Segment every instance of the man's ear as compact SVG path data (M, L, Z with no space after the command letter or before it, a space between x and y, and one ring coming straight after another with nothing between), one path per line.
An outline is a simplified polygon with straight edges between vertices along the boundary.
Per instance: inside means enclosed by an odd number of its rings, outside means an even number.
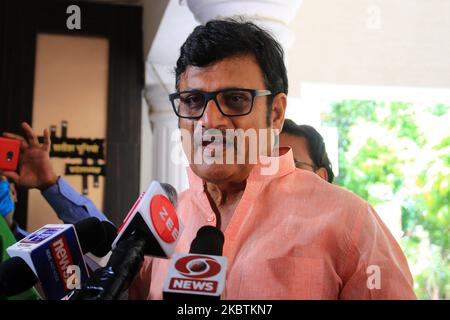
M287 105L287 98L286 94L282 93L278 93L273 99L272 104L272 108L271 123L272 129L277 129L281 132L283 125L285 116L285 112Z
M323 179L327 181L328 181L328 173L326 169L327 168L321 167L314 172L321 177Z

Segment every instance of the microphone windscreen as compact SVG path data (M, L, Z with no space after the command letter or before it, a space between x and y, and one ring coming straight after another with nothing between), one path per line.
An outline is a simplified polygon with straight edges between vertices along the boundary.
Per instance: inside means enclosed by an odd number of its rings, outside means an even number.
M13 257L8 260L0 264L0 295L11 296L19 294L35 285L38 281L38 280L33 271L22 258L17 257Z
M98 257L103 257L108 254L108 253L111 249L112 244L115 239L117 235L117 230L115 226L111 223L107 221L101 221L102 229L103 229L104 237L105 240L97 245L96 247L91 250L91 253Z
M98 246L105 241L105 233L104 228L101 223L99 219L94 217L89 217L91 218L84 219L78 222L74 225L80 244L82 250L84 254L91 252Z
M161 186L167 194L168 197L175 209L177 208L177 192L175 188L171 185L167 183L160 183Z
M221 230L215 227L211 226L202 226L198 231L195 239L192 241L189 253L198 254L214 255L221 256L222 254L224 242L224 236Z

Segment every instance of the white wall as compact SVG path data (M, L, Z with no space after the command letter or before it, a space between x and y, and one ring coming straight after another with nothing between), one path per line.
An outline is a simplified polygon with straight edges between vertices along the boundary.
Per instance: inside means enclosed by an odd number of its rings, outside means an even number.
M299 96L302 82L315 82L344 84L431 87L450 87L450 0L304 0L298 14L290 26L295 33L296 39L288 53L289 57L288 69L292 96Z

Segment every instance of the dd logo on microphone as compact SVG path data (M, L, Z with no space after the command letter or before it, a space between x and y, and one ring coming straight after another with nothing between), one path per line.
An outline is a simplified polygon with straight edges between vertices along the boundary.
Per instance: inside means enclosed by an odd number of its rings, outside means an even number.
M152 198L150 205L150 217L155 228L157 233L164 242L168 243L172 243L177 240L179 233L179 222L174 208L172 204L169 199L162 195L157 195Z
M180 259L175 263L175 267L178 272L184 276L195 279L204 278L208 278L212 277L216 275L220 272L221 268L220 264L212 257L197 255L187 256Z
M170 279L169 289L179 291L213 293L217 292L218 286L218 281L209 279L216 276L221 272L221 265L213 258L209 256L195 255L189 255L181 258L175 262L175 268L181 277L174 277Z

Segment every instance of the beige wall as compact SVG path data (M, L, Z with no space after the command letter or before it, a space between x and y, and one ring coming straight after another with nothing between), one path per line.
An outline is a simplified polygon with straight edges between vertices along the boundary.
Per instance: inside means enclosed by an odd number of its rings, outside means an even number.
M58 35L54 34L38 34L37 43L36 64L33 111L33 127L41 136L43 129L53 125L57 125L57 136L61 135L60 126L62 120L68 120L68 136L80 138L105 138L106 130L107 92L108 70L108 40L104 38ZM47 223L60 223L52 209L47 203L38 190L31 190L29 194L28 213L28 230L31 231ZM101 211L102 207L104 180L100 177L98 190L93 187L93 178L89 176L88 181L89 197ZM81 163L81 159L70 159L52 158L52 162L58 175L64 174L65 163ZM81 176L66 176L65 179L81 194L82 180Z
M142 0L143 14L143 38L144 58L148 55L151 45L156 34L165 11L168 4L169 0Z
M450 88L450 0L303 0L299 13L290 26L295 33L296 39L294 45L289 51L288 69L292 96L300 96L300 86L302 82L318 82L348 84L426 87ZM380 18L377 22L377 10Z

